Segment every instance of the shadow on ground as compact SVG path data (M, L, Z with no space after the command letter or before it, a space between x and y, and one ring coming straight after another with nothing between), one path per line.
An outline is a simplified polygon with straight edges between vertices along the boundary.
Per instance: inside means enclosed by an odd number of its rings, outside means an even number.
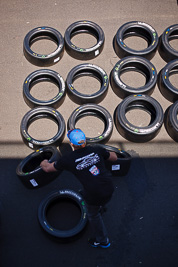
M31 190L24 187L17 176L15 170L21 159L0 159L1 172L0 187L0 223L1 267L13 266L24 267L34 267L41 266L45 267L56 266L58 261L60 266L66 266L77 267L81 266L106 267L125 267L129 266L133 267L142 266L150 267L165 266L177 267L178 257L177 251L178 235L178 213L177 209L178 197L177 168L177 158L140 158L138 154L133 151L129 151L133 158L129 173L124 177L113 177L115 188L114 196L108 205L108 210L103 216L107 227L112 244L110 248L106 250L90 248L86 241L90 235L90 228L88 225L78 240L64 244L50 239L40 227L37 216L38 207L43 198L51 192L63 188L69 188L78 191L80 185L76 178L68 172L64 172L55 180L49 184L39 189Z

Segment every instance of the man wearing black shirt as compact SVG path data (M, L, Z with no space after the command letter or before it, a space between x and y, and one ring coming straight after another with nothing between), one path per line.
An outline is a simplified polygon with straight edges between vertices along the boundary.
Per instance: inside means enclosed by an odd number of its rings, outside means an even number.
M71 153L61 157L59 161L51 163L48 162L48 160L43 160L40 165L44 171L49 172L60 170L67 170L72 172L78 179L83 186L83 195L86 202L87 207L88 211L88 217L93 233L93 238L90 239L89 242L91 246L96 247L108 248L110 244L106 229L101 216L101 208L111 199L114 189L110 172L105 168L105 160L109 160L113 161L117 160L117 155L113 152L109 152L105 149L100 146L86 146L86 138L84 133L79 129L74 129L69 131L67 135L74 150Z

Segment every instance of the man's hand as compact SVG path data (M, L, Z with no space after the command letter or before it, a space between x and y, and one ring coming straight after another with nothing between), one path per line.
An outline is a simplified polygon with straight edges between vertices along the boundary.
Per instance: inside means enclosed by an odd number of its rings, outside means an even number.
M55 167L54 166L54 162L50 163L49 162L49 161L45 159L45 160L42 161L40 165L40 167L44 170L42 171L48 172L52 172L57 171Z
M115 161L119 158L117 158L117 154L115 152L111 151L110 152L110 157L107 159L110 161Z

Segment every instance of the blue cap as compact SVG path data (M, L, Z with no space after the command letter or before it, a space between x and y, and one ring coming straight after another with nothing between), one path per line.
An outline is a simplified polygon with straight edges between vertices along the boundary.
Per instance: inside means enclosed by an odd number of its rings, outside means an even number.
M71 129L73 130L69 130L67 134L67 136L72 144L77 145L77 146L80 145L84 144L86 140L86 139L85 135L83 131L79 129Z

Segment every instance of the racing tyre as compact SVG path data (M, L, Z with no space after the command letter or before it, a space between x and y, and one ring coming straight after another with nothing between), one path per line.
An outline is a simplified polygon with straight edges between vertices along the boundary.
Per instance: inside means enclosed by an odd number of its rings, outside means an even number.
M178 59L176 60L174 60L166 64L166 66L159 72L158 77L158 86L160 91L165 98L171 102L174 102L178 100L178 87L176 88L170 81L170 76L178 73Z
M111 172L113 176L126 176L129 171L131 163L131 159L132 159L130 154L125 151L112 146L104 145L101 144L100 146L102 146L107 150L110 152L115 152L117 155L117 160L113 162L113 161L106 160L105 163L106 168Z
M159 46L158 50L160 55L164 61L168 62L174 60L174 59L178 59L178 50L174 49L169 43L171 40L178 39L178 24L174 24L176 25L172 25L165 29L165 30L161 36L160 35L159 42Z
M76 128L75 126L78 120L84 117L89 116L94 116L102 120L103 121L105 126L102 134L96 137L86 137L86 140L87 144L98 143L102 143L106 142L110 139L113 129L113 122L112 117L108 111L103 107L98 105L89 103L90 104L85 104L80 106L73 111L68 120L67 126L68 128L68 130Z
M61 33L56 30L56 29L49 27L37 27L28 32L24 39L23 46L23 48L24 54L27 60L31 63L38 66L50 66L56 63L62 58L64 51L64 39L61 34ZM39 54L34 51L30 50L33 43L37 41L43 39L47 39L53 41L57 46L56 50L54 51L49 54Z
M67 240L77 236L85 227L87 223L88 219L87 218L87 211L85 203L81 195L70 189L62 189L58 191L50 193L46 198L42 200L38 209L38 216L39 222L42 228L47 234L56 239L58 239ZM61 222L62 221L64 216L66 221L68 217L72 217L69 220L69 222L65 222L64 225L57 226L56 222L50 222L53 220L49 218L49 216L50 210L56 205L57 207L57 204L59 209L58 211L56 207L57 213L57 217L59 217ZM71 206L69 211L65 210L62 211L64 212L59 213L60 209L60 204L64 206L66 201ZM75 211L80 213L79 220L74 220L74 216L73 216ZM70 225L73 224L72 226ZM70 212L70 216L69 215Z
M165 117L164 124L167 132L172 139L176 142L178 142L178 121L177 117L178 113L178 101L177 101L169 107L168 108L165 113Z
M102 51L104 46L105 38L104 33L100 26L93 22L89 21L77 21L72 24L66 29L64 37L65 44L65 48L68 54L74 58L76 59L83 60L89 60L94 58L99 55ZM73 37L78 34L83 34L81 33L86 33L91 35L95 37L97 41L97 42L94 46L87 48L81 48L72 43L72 37Z
M117 55L121 58L132 55L135 56L141 56L147 58L148 60L152 59L155 54L157 50L158 44L158 35L155 29L147 23L138 21L132 21L124 24L119 28L115 36L113 41L114 47L114 49ZM131 36L137 36L142 38L147 41L148 46L144 49L140 50L135 50L127 46L124 42L124 40Z
M136 56L130 56L124 58L117 62L110 74L110 80L111 86L116 95L122 99L132 94L144 94L151 95L156 85L157 79L157 72L153 64L148 60L142 57ZM140 73L144 76L146 81L144 85L140 87L135 88L135 87L128 86L127 84L123 82L121 78L122 74L130 71L138 72Z
M23 140L26 145L35 150L41 147L53 145L58 146L61 144L64 138L65 132L65 128L66 128L64 119L60 113L57 110L50 107L37 107L33 109L32 109L26 113L22 119L21 123L20 128L21 135ZM47 140L42 141L34 139L28 132L28 129L31 123L32 123L36 120L37 120L42 118L46 118L50 119L55 122L58 126L58 130L55 136Z
M108 90L108 83L109 85L108 77L106 73L103 69L98 66L91 64L80 64L72 69L68 74L66 81L66 85L68 94L71 100L80 105L82 104L91 103L98 103L102 101L106 95ZM90 76L97 79L100 83L101 85L100 89L96 93L90 94L83 94L79 92L74 88L73 83L74 81L83 76Z
M59 171L48 173L47 173L41 169L40 164L42 160L47 159L50 163L59 160L61 156L59 152L56 147L52 146L48 147L41 148L32 153L20 162L16 169L16 173L23 185L29 189L35 189L39 188L48 184L58 177L60 173Z
M156 137L156 136L159 132L162 126L164 117L163 110L160 104L153 98L149 96L145 95L131 95L124 99L116 108L114 114L114 121L117 129L120 134L126 139L132 142L143 143L143 142L147 142L151 140ZM126 116L127 112L134 109L138 109L146 111L150 116L150 121L148 126L141 127L134 125L130 123Z
M25 101L29 107L34 108L38 106L49 106L54 108L58 108L64 101L65 97L65 83L62 77L56 72L52 70L45 69L41 69L41 70L34 71L34 72L27 76L27 77L24 82L23 87L23 96ZM34 98L31 94L30 91L35 84L39 83L42 82L49 82L53 83L57 86L59 90L56 96L49 100L45 101Z

